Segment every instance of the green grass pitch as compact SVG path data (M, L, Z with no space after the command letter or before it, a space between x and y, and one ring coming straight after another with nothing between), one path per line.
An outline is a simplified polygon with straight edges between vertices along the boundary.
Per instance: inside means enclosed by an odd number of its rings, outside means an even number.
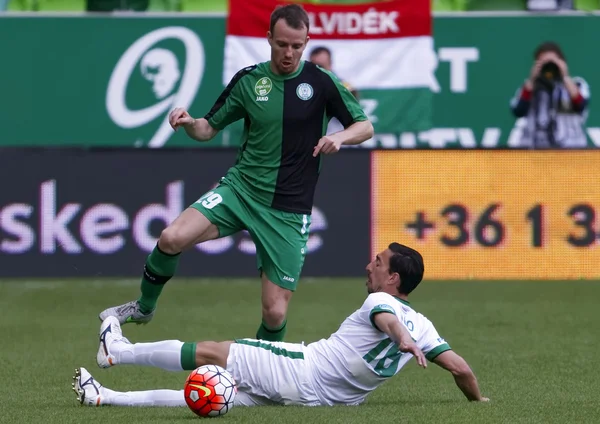
M488 404L469 403L465 400L448 373L431 364L423 371L412 360L400 373L372 394L363 406L326 408L268 407L251 409L237 408L218 420L222 422L308 423L600 423L600 336L598 316L599 282L424 282L411 296L413 306L432 320L440 333L472 366L479 380L483 394L493 401ZM191 422L197 418L186 408L91 408L79 406L71 390L71 377L76 366L85 366L107 387L122 391L158 388L181 388L187 372L171 373L156 369L123 366L101 371L95 364L99 323L97 315L101 309L138 297L138 282L133 280L102 280L56 281L0 280L0 423L128 423ZM164 289L154 321L145 326L124 325L124 334L133 342L172 339L187 341L254 336L260 317L260 285L257 280L189 280L174 278ZM309 342L328 336L365 299L364 282L359 279L304 279L291 302L287 342Z

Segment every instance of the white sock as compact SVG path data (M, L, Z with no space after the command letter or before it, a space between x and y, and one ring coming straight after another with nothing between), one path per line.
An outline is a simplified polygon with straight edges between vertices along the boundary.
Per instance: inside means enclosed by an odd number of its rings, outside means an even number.
M183 390L170 390L166 389L142 391L118 392L102 387L101 391L102 398L101 405L107 405L131 407L187 407L185 400ZM247 407L269 405L277 405L277 403L261 396L251 395L242 391L238 391L233 405L240 407Z
M116 341L111 344L110 349L111 353L115 356L118 364L130 364L152 366L160 368L169 371L183 371L181 363L181 350L184 343L177 340L170 340L161 342L147 343L138 343L132 344L121 341Z
M184 390L154 390L142 391L120 392L114 391L103 387L101 390L103 396L102 405L108 405L134 407L150 407L154 406L161 407L183 407L187 406L184 396Z

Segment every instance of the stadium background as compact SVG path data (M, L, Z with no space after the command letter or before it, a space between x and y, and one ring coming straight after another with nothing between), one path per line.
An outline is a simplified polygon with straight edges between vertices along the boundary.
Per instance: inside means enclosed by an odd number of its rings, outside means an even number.
M600 194L594 170L600 168L600 114L594 106L594 87L599 86L598 61L580 40L600 39L599 17L593 13L445 13L438 17L433 11L431 35L437 60L432 89L396 90L390 99L361 91L361 103L375 126L375 138L325 160L304 276L361 276L363 263L390 240L400 240L418 247L429 260L427 278L561 279L597 277ZM190 203L211 187L233 162L239 139L241 121L224 131L209 143L193 143L182 131L174 135L164 118L172 102L187 106L193 116L204 115L225 85L227 15L224 3L182 2L184 11L194 5L214 13L120 14L114 15L4 14L0 31L5 41L18 32L19 42L2 43L2 89L4 101L0 103L1 141L0 171L3 181L15 181L0 192L2 211L0 252L5 263L0 269L0 276L138 276L138 264L152 247L162 228ZM534 46L551 38L564 47L572 74L586 77L593 93L587 126L589 151L518 151L519 124L509 112L509 99L528 74ZM183 256L181 275L203 277L254 276L253 243L243 234L208 243ZM161 53L145 71L135 63L151 48ZM362 63L374 72L381 70L371 56ZM353 246L350 258L339 246ZM10 1L10 8L24 7L17 1ZM315 38L307 50L323 41ZM240 266L223 267L232 260ZM35 122L23 116L25 109ZM131 56L138 45L138 58Z
M432 1L432 35L439 62L435 75L441 89L429 96L428 128L409 128L377 134L373 140L326 159L316 198L303 282L290 307L290 341L313 340L326 336L363 300L364 264L391 239L415 246L426 256L426 282L415 293L417 308L443 328L442 334L475 368L485 393L498 401L491 409L457 408L462 397L448 378L433 370L424 377L412 368L372 399L365 410L322 412L233 412L228 420L267 422L388 422L401 414L412 422L598 422L597 396L600 374L592 359L599 346L594 328L600 277L600 183L600 115L593 100L600 80L598 55L592 53L592 40L600 40L600 6L596 0L576 0L576 12L526 13L524 0ZM214 184L233 161L236 147L236 126L204 145L190 141L182 132L167 136L163 148L147 148L161 126L162 112L137 117L139 123L118 124L106 105L111 76L119 60L137 39L160 28L182 26L196 32L206 54L201 82L189 100L192 116L202 116L221 92L228 2L212 0L149 1L149 12L84 15L84 0L10 0L7 13L0 13L0 93L0 309L3 313L0 335L10 342L0 349L0 380L14 382L0 389L6 407L0 422L79 422L90 419L85 411L75 411L66 389L69 370L82 364L93 370L95 313L137 295L141 266L162 228L186 206ZM200 246L182 256L181 267L162 297L160 319L145 328L126 329L131 339L183 338L227 338L252 335L260 313L253 244L244 233ZM571 72L587 79L592 93L588 149L575 151L520 150L515 142L518 128L507 104L529 72L534 46L548 38L559 42L565 50ZM130 369L106 373L101 382L128 390L179 386L183 377ZM132 112L156 104L148 77L133 71L126 96ZM99 413L114 422L187 419L185 412L113 411ZM48 394L37 411L31 408L24 372L35 372ZM159 44L185 65L185 47L173 40ZM461 70L453 53L469 56ZM131 1L132 8L146 8L144 1ZM46 353L41 361L37 351L42 342ZM556 356L565 358L560 369L555 368ZM379 111L394 117L398 110Z

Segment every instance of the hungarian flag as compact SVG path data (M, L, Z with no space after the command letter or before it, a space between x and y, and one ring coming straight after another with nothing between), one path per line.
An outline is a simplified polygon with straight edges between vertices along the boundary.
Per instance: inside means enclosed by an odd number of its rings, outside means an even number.
M391 0L382 2L346 5L299 3L308 13L310 24L309 34L310 40L302 58L308 60L311 49L321 46L329 48L332 53L333 71L340 79L357 90L361 104L374 125L377 133L395 133L428 130L431 125L433 90L438 86L434 75L437 65L437 57L434 51L431 30L432 25L430 0ZM225 46L223 84L227 85L236 72L244 67L270 59L270 47L266 39L270 21L270 15L276 6L291 3L279 0L229 0L229 11Z

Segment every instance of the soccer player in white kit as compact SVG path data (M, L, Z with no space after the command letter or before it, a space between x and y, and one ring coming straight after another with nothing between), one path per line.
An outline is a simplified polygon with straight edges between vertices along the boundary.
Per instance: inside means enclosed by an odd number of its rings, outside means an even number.
M422 280L424 269L422 256L415 250L397 243L392 243L367 265L367 289L369 294L363 305L343 322L338 330L328 338L307 345L249 339L221 342L184 343L177 340L131 344L123 335L117 318L109 317L101 324L97 363L102 368L125 364L152 366L171 371L192 370L199 366L213 364L227 369L236 381L238 392L235 399L235 406L285 405L324 406L361 404L372 391L399 372L413 356L419 365L426 368L427 359L451 372L457 385L470 401L488 401L480 393L476 377L464 359L454 352L427 318L413 309L406 297ZM186 406L182 390L151 390L135 392L117 392L104 387L84 368L78 368L74 378L73 387L80 402L85 405L150 406Z

